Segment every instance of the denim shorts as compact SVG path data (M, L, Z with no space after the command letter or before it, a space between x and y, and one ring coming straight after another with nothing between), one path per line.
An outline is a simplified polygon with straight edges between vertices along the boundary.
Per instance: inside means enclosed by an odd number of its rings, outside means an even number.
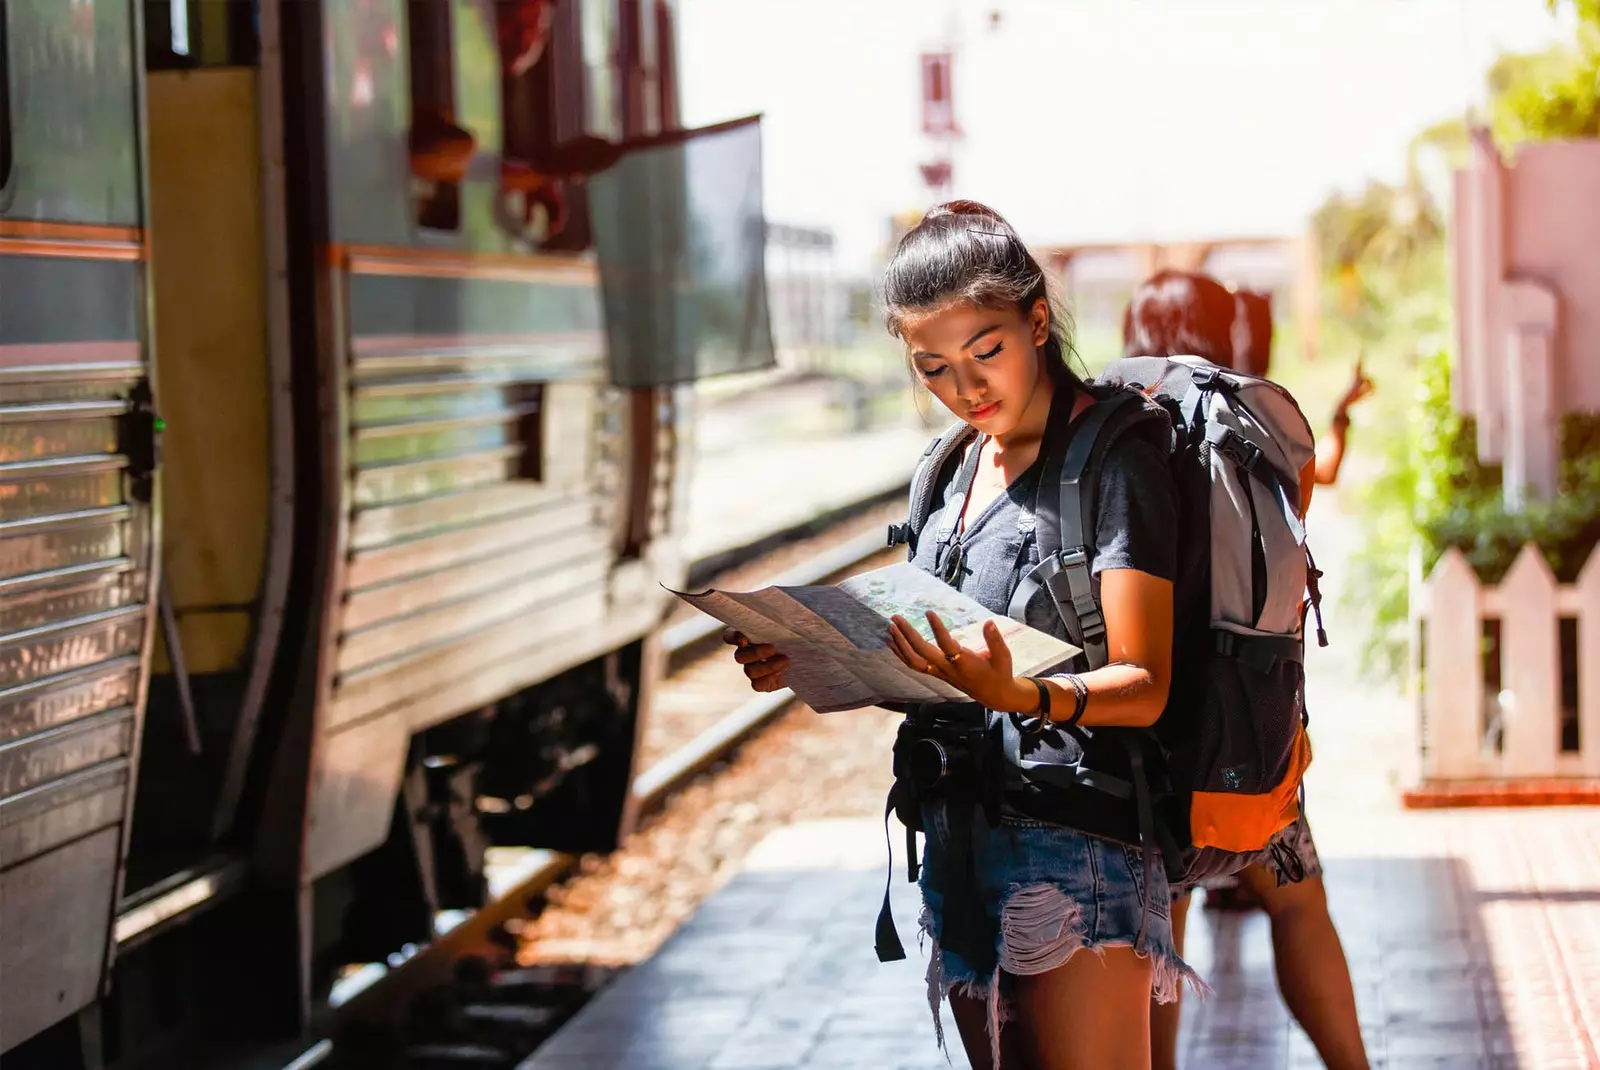
M924 903L920 927L932 943L928 974L928 996L941 1046L944 1039L938 1016L940 1000L952 993L985 999L989 1008L989 1032L998 1066L998 1034L1010 1003L1014 976L1043 974L1060 966L1079 951L1136 946L1143 925L1143 955L1153 961L1155 998L1162 1003L1176 999L1185 981L1203 990L1200 980L1174 951L1166 875L1159 862L1150 868L1151 887L1147 889L1143 851L1046 822L1007 817L994 829L978 811L971 821L973 877L978 895L995 931L998 967L991 976L982 976L958 953L940 946L947 881L951 822L943 803L924 804L925 858L920 882Z

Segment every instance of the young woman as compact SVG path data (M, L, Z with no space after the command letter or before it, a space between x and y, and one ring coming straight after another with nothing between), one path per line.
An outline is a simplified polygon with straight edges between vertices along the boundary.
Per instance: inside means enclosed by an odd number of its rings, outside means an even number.
M1238 875L1239 885L1258 900L1270 919L1278 985L1287 1005L1331 1070L1365 1070L1367 1064L1346 957L1329 913L1321 866L1304 814L1276 837L1269 851L1270 862L1249 866ZM1271 324L1254 316L1244 325L1234 322L1235 296L1209 276L1168 270L1150 278L1136 290L1124 318L1125 356L1199 356L1218 364L1261 376L1266 370ZM1177 1002L1153 1008L1153 1070L1175 1070L1180 1007ZM1176 945L1181 954L1190 896L1186 887L1178 890L1171 910ZM1302 475L1302 502L1308 506L1311 482L1324 467L1326 455L1319 444L1318 455ZM1358 367L1356 384L1336 412L1344 413L1363 380ZM1337 445L1342 456L1342 432Z
M1111 815L990 764L969 791L919 797L927 854L922 871L923 927L933 944L927 981L936 1020L939 998L946 996L975 1070L1148 1068L1150 1000L1171 1001L1192 973L1173 950L1167 885L1160 861L1146 870L1131 802ZM888 329L904 342L916 379L976 433L959 460L947 466L912 560L1001 615L1021 579L1038 561L1031 514L1050 412L1067 438L1098 396L1068 368L1066 324L1053 313L1044 272L1006 221L984 205L958 200L934 209L902 239L885 274ZM1110 663L1094 671L1018 679L998 631L989 631L984 649L961 648L936 617L922 627L897 617L885 640L905 664L952 684L972 701L912 708L901 739L935 724L948 732L1017 730L1032 765L1116 769L1115 727L1149 727L1165 709L1172 666L1177 503L1163 448L1130 434L1109 447L1101 470L1091 573L1105 621ZM769 647L743 644L736 654L759 691L780 688L786 662ZM1026 623L1065 639L1067 634L1052 602L1043 592L1026 606Z

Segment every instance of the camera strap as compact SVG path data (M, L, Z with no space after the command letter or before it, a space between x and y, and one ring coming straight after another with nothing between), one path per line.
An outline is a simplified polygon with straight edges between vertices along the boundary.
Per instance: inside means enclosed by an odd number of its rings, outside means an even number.
M905 959L906 955L893 921L890 899L894 868L889 822L895 812L901 781L897 779L887 795L884 817L885 836L889 859L884 896L876 924L875 939L875 951L880 962L891 962ZM915 881L916 861L915 831L908 827L906 831L909 859L910 879Z

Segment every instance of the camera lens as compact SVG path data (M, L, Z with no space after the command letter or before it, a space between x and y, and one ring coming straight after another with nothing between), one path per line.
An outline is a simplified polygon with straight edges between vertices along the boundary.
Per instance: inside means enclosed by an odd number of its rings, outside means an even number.
M913 782L919 789L926 790L935 786L947 775L949 768L949 756L942 744L935 740L926 739L918 741L909 758L909 771Z

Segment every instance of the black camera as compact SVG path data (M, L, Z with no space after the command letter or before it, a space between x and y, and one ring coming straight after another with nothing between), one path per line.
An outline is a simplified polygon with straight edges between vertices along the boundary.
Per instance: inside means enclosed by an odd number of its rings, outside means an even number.
M938 721L909 717L901 724L894 749L894 772L897 779L909 784L917 800L938 800L975 804L992 813L991 823L998 823L1000 797L1005 785L1005 766L1000 727L986 724L981 714L960 722Z
M975 773L973 756L965 746L933 738L919 738L912 743L906 761L906 771L919 793L931 793L942 783L955 779L966 781Z

